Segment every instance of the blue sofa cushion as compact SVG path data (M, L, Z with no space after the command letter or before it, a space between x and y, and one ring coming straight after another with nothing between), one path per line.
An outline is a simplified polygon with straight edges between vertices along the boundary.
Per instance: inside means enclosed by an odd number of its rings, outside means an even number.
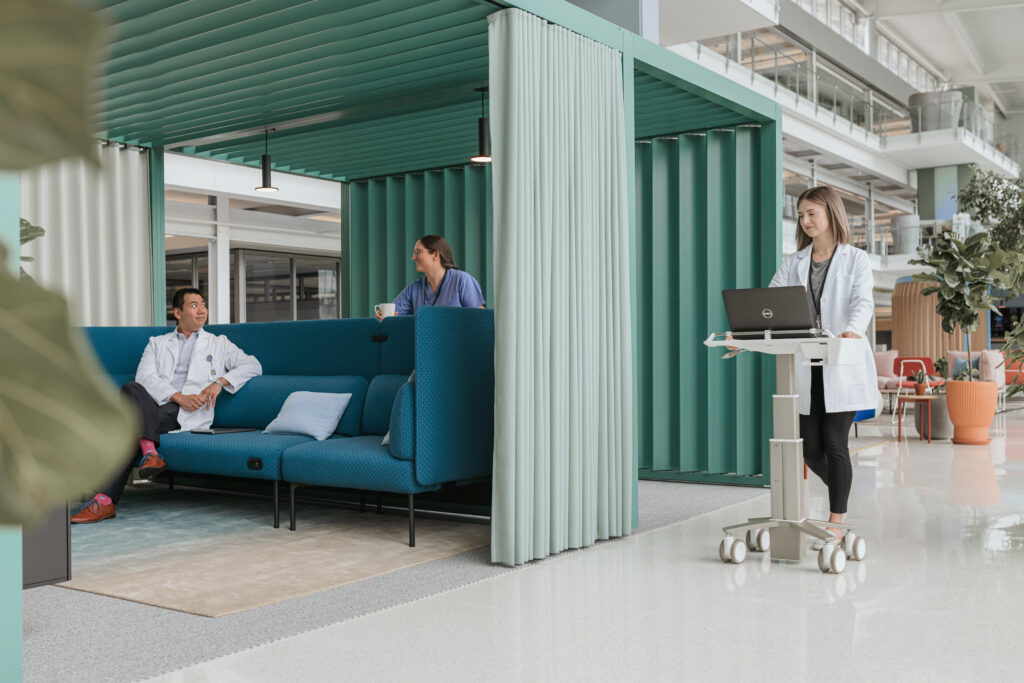
M330 393L352 393L352 398L334 433L345 435L359 435L363 408L368 382L360 376L262 375L251 379L235 395L224 391L219 395L215 408L214 426L241 427L264 429L278 414L288 396L295 391L308 391Z
M382 436L388 432L395 397L400 387L409 380L409 375L378 375L371 380L367 393L363 415L362 434L377 434Z
M392 458L387 448L381 445L381 437L373 435L346 438L334 437L321 442L312 442L291 447L282 455L282 475L284 480L301 484L409 494L437 490L440 486L422 486L416 482L414 474L414 462Z
M414 394L415 386L413 382L406 382L399 388L394 401L391 415L389 443L387 447L392 456L404 460L413 460L415 452Z
M247 432L209 435L188 433L170 433L161 436L159 452L171 471L273 480L281 479L281 454L289 448L306 443L317 443L309 436L264 434L255 431ZM262 465L260 470L252 470L248 464L249 458L258 458Z

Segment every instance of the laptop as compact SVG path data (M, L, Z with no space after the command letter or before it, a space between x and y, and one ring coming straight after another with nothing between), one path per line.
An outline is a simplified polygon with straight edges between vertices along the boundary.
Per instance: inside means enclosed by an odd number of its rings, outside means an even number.
M763 338L766 330L783 332L772 334L772 338L779 339L806 337L825 337L824 333L814 330L816 316L810 294L804 286L788 286L784 287L723 290L722 294L731 331L735 339Z

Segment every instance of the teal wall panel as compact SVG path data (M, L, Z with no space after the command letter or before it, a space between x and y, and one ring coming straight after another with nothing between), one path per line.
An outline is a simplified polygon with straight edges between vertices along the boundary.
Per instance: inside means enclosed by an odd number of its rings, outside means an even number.
M768 184L763 175L776 173L775 147L762 139L776 135L775 125L712 129L703 133L656 138L636 144L636 196L637 200L639 324L642 332L637 365L640 378L638 427L640 475L644 478L767 484L766 456L771 427L770 386L765 386L767 360L749 353L732 360L722 360L720 351L709 351L702 342L710 332L728 329L721 293L723 289L766 286L777 265L778 200L764 195L781 191L776 183Z
M0 525L0 681L20 681L22 677L22 533L20 526ZM8 252L7 263L0 263L0 268L6 268L16 276L18 272L20 252L20 212L19 175L15 172L0 172L0 240Z
M472 165L422 173L411 173L348 183L347 243L342 245L343 252L348 251L350 263L346 297L350 317L372 316L374 304L393 300L406 285L419 276L411 259L413 246L418 238L426 234L441 234L452 246L456 263L479 281L488 305L493 287L493 267L491 253L491 199L489 166Z

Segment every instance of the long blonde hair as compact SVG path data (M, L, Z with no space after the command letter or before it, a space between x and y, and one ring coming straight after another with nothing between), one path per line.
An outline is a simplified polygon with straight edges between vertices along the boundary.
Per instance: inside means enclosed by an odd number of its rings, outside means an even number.
M834 189L826 186L816 186L806 190L798 197L797 206L805 200L825 205L832 234L837 244L846 244L850 242L851 233L848 220L841 197ZM812 243L812 239L804 231L798 217L796 231L797 250L803 249Z

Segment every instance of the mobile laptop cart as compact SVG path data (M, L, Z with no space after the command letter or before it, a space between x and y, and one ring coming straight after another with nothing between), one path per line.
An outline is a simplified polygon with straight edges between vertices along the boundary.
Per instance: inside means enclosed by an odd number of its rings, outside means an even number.
M773 396L773 437L770 442L771 517L755 518L723 529L725 536L719 544L719 555L723 562L742 563L748 550L769 551L774 560L802 561L805 555L804 533L825 542L818 555L818 567L823 572L842 573L848 559L862 560L866 553L866 539L854 534L851 525L808 519L808 503L802 483L803 444L799 434L799 400L795 384L795 353L802 353L808 366L855 364L861 361L862 350L856 340L837 338L828 333L825 337L810 336L815 330L765 330L763 337L735 339L728 333L710 335L703 343L709 347L735 347L740 350L723 356L729 358L744 350L776 356L776 392ZM826 527L842 528L848 531L840 544ZM736 537L746 531L745 539Z

